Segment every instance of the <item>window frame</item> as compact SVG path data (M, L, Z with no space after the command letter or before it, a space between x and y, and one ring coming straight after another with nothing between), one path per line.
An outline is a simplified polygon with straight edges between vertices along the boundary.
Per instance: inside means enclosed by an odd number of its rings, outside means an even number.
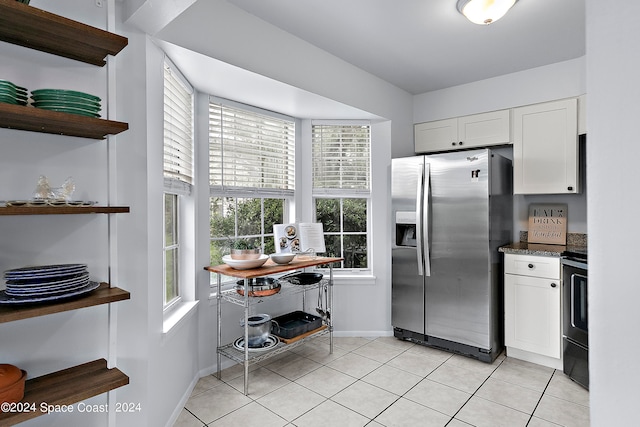
M263 251L265 237L273 236L273 229L265 230L264 217L265 213L264 204L264 199L283 199L283 222L290 222L296 205L297 191L299 179L299 159L300 119L230 100L210 95L209 103L221 104L250 113L265 116L269 116L279 120L284 120L292 122L294 129L294 173L293 188L286 190L268 188L240 187L227 187L223 185L212 186L209 181L209 220L211 220L211 198L234 198L237 204L237 199L261 199L261 233L248 235L248 237L257 237L261 239ZM209 242L224 240L228 237L244 237L244 235L238 236L238 222L236 209L236 216L234 226L234 236L225 236L215 237L211 236L211 227L209 224ZM222 276L222 290L232 289L238 279L232 277ZM210 279L210 294L213 298L217 291L217 275L211 274ZM208 115L209 126L212 121ZM207 164L211 167L210 159Z
M180 275L180 257L181 253L180 248L180 237L182 233L180 231L180 198L178 194L167 192L163 192L163 223L166 227L167 221L167 208L166 210L167 197L171 197L174 199L172 213L173 217L172 222L175 235L173 244L167 244L167 235L166 228L163 234L163 285L164 289L163 296L163 306L164 311L170 310L174 306L182 301L182 295ZM168 293L167 284L168 275L167 264L167 252L175 250L175 254L173 260L175 268L173 272L174 288L175 295L169 300L166 299Z
M311 197L313 221L317 221L317 213L316 200L321 199L337 199L340 203L340 232L327 232L325 229L325 235L340 235L341 239L341 251L344 247L344 236L350 233L343 230L344 218L342 209L344 199L366 199L366 206L367 224L366 229L367 251L367 268L350 268L344 267L344 261L341 262L340 267L333 266L333 274L339 276L369 276L373 275L372 257L373 253L372 248L373 237L372 232L372 207L373 181L371 174L372 156L372 125L370 121L366 120L312 120L310 123L310 145L313 145L313 126L368 126L369 134L369 163L368 167L369 173L368 181L369 187L367 192L361 189L342 189L314 188L312 172L309 173L309 186L311 189ZM311 165L315 160L313 154L313 147L312 146L309 151ZM329 270L326 268L318 268L324 271Z
M175 197L173 213L175 215L174 222L175 231L177 235L176 242L168 247L165 240L166 230L163 230L163 309L165 320L182 305L188 292L185 288L186 282L185 277L187 264L184 253L184 245L187 238L187 230L185 230L185 198L191 197L196 175L197 163L195 156L195 90L171 60L165 54L163 64L163 91L167 91L166 71L168 67L171 74L182 86L185 91L190 94L190 118L191 124L190 143L185 154L191 158L191 174L181 179L175 176L175 171L168 172L166 167L165 152L167 148L166 131L166 99L163 108L163 190L162 194L163 200L163 228L166 227L165 209L166 197ZM175 260L176 266L175 277L176 297L166 302L167 288L167 280L166 257L169 249L176 249Z

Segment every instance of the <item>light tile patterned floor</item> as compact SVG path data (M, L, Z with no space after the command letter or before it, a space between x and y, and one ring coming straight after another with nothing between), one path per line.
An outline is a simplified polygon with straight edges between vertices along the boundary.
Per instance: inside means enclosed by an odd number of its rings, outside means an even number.
M311 344L306 344L250 367L249 396L243 394L243 369L239 364L222 372L222 381L211 375L200 380L175 425L181 427L217 427L221 426L266 427L292 426L301 427L379 426L463 427L476 426L589 427L588 392L570 380L560 371L502 356L490 364L389 337L373 338L334 338L334 354L328 355L328 338L324 337Z

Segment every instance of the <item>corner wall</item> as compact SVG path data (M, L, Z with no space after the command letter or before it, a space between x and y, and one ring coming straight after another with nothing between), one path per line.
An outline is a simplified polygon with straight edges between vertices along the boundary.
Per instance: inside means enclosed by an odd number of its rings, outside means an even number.
M640 300L640 287L638 283L638 253L637 244L640 238L637 222L640 209L640 193L637 188L637 164L640 157L637 122L640 115L638 76L640 61L637 44L640 39L640 28L637 24L637 17L640 13L640 2L616 2L615 6L596 0L586 0L587 34L587 85L589 100L587 115L589 142L588 159L589 207L589 349L591 425L595 427L612 425L623 426L640 426L640 414L637 409L640 368L636 357L640 352L640 343L638 339L638 304Z

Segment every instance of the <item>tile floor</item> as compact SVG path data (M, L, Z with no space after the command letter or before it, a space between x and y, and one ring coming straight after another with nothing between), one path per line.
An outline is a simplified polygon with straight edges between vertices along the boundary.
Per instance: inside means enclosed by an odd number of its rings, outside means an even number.
M291 426L302 427L377 426L517 427L589 426L589 393L570 380L560 371L502 356L490 364L389 337L373 338L334 338L334 353L329 355L327 337L323 337L311 344L305 344L267 360L250 366L249 396L243 394L243 370L241 364L222 371L222 381L211 375L200 379L175 425L180 427L227 426L260 427Z

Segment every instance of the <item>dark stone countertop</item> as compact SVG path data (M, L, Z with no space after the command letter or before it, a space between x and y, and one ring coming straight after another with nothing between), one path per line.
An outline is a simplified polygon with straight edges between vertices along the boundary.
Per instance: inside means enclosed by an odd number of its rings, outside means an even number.
M551 256L560 257L561 255L568 247L563 245L557 245L533 243L521 242L516 242L503 246L498 249L501 252L508 254L530 255L545 256Z
M521 241L502 246L498 250L501 252L509 254L531 255L544 256L551 256L560 257L564 251L569 251L586 253L587 249L587 235L580 233L567 233L567 245L561 245L534 243L527 243L528 234L521 231L520 236Z

